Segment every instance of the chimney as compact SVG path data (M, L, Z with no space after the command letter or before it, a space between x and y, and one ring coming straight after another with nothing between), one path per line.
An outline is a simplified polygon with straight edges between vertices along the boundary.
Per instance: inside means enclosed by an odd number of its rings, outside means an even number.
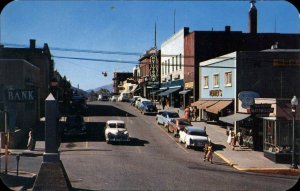
M36 45L36 40L34 39L30 39L30 49L35 49Z
M225 32L230 32L231 30L231 26L225 26Z
M254 34L258 33L257 32L257 10L255 6L255 2L257 1L254 0L252 0L250 1L251 5L249 12L249 16L248 27L249 33Z

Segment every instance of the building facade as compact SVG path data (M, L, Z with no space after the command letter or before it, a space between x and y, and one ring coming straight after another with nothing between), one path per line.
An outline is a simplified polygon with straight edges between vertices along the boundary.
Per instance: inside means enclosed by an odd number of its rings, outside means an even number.
M0 59L0 110L3 112L0 112L0 126L1 132L10 132L10 138L9 147L14 148L20 143L21 143L29 130L31 128L35 127L39 121L39 116L40 105L39 101L40 93L40 69L32 64L25 60L19 59Z
M244 135L244 143L248 146L256 150L264 150L266 156L271 159L278 162L289 162L291 154L287 150L291 145L291 106L289 102L295 94L299 98L300 92L298 85L300 82L300 56L300 49L276 49L274 48L262 51L247 51L235 52L225 55L200 63L200 67L199 71L200 75L200 100L193 103L201 112L201 117L205 119L218 121L219 120L232 124L234 128L235 132L242 131ZM296 142L299 148L300 132L296 129ZM296 114L296 124L299 124L298 114ZM281 155L275 154L275 151L285 153ZM268 135L268 128L272 135Z

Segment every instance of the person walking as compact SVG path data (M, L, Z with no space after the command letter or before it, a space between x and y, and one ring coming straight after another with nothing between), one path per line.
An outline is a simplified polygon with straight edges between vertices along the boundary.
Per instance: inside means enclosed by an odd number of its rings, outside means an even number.
M231 141L230 145L232 146L232 150L234 150L235 146L236 139L234 131L231 131Z
M213 147L211 142L208 143L208 144L206 157L205 157L208 162L213 163L212 158L213 160L213 151L214 153Z
M227 141L228 144L231 145L231 136L232 130L230 129L228 134Z
M204 152L204 156L203 160L205 163L206 159L206 156L208 152L208 143L205 143L203 150Z
M238 141L239 147L240 149L242 147L243 143L243 132L241 130L241 128L237 134Z
M163 96L161 99L161 100L162 107L163 111L166 105L166 100Z
M184 118L190 121L190 109L188 105L184 111Z
M29 150L33 150L34 148L34 141L33 134L33 130L31 127L28 135L29 137L28 138L27 149Z

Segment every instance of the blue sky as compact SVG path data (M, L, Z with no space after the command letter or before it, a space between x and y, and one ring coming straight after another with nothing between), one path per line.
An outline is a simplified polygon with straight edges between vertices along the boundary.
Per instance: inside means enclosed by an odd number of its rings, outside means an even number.
M91 50L96 50L114 52L143 53L154 46L154 26L156 21L157 29L157 43L158 49L162 42L169 38L174 32L174 9L175 13L175 32L184 27L189 27L191 31L208 31L212 30L223 31L226 25L231 25L231 30L248 32L248 13L250 6L249 1L141 1L60 1L36 1L20 0L12 2L4 8L1 14L1 44L17 44L29 46L29 39L36 39L38 47L42 47L45 42L52 48ZM52 56L61 56L128 61L133 61L133 63L117 63L94 61L63 59L54 57L55 67L59 72L70 80L73 86L79 85L81 89L87 90L112 83L112 72L131 72L139 59L138 55L130 56L126 55L73 52L51 50ZM285 1L257 1L256 6L258 10L258 32L263 33L273 32L284 33L300 33L300 25L299 14L294 6ZM108 77L103 77L102 72L108 72Z

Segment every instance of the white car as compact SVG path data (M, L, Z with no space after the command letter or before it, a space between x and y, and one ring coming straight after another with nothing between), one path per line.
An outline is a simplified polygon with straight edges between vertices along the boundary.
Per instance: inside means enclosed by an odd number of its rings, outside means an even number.
M117 100L117 96L112 96L110 99L111 102L116 102Z
M186 148L195 147L204 147L206 143L210 142L210 138L209 140L207 133L206 135L206 128L204 127L186 126L183 131L179 131L179 143L184 143Z
M118 141L119 142L126 142L130 141L129 134L125 126L125 122L121 120L110 120L106 122L105 131L105 138L107 143L112 142Z
M156 116L156 118L157 124L162 125L166 128L167 128L171 120L174 119L180 118L179 114L177 112L169 111L165 111L161 113L159 112Z

